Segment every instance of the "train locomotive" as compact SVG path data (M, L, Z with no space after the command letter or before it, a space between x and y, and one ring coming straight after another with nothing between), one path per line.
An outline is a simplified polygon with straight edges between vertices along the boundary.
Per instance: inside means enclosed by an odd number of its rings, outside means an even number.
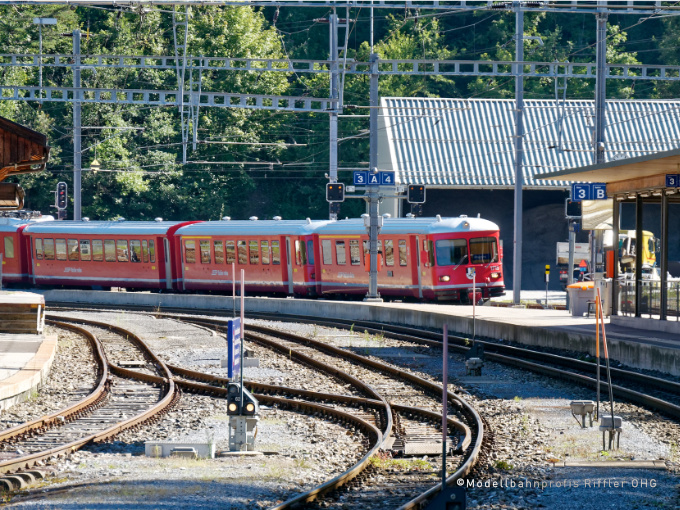
M364 296L369 288L369 242L363 219L327 220L256 220L233 221L226 219L218 221L123 221L35 221L0 219L0 248L3 254L3 285L105 289L113 287L137 290L231 294L234 280L239 282L244 269L246 294L329 298L338 297ZM488 220L463 216L452 218L385 218L378 240L378 291L384 298L467 302L471 299L486 299L504 294L501 245L498 226ZM474 279L476 294L471 294Z

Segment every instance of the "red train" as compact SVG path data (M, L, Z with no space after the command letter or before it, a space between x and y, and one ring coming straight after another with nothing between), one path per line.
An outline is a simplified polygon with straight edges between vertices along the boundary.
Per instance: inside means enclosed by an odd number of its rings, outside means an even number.
M0 218L0 249L3 255L3 285L99 288L121 287L131 290L232 293L232 262L239 282L241 269L245 269L245 287L248 294L294 295L307 297L365 295L368 287L367 259L368 237L362 219L331 221L294 221L272 220L189 222L116 222L30 221ZM503 294L502 252L497 224L480 218L385 218L379 238L378 290L383 297L468 302L474 273L478 291L483 299Z

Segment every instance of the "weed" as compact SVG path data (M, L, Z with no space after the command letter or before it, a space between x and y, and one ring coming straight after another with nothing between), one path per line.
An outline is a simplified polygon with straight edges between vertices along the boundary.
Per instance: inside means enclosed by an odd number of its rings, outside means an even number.
M498 460L494 463L494 467L497 469L505 471L509 471L513 469L514 467L513 465L508 462L504 460Z
M512 399L516 402L521 402L522 400L522 398L518 396L516 396Z
M529 416L525 414L522 414L521 418L520 431L522 435L526 435L530 431L529 422Z
M390 469L390 468L402 471L413 471L430 470L432 467L429 462L421 459L393 459L389 453L385 452L379 452L379 453L370 458L370 464L380 469Z
M678 454L678 443L673 441L670 444L670 458L671 462L675 462L677 458Z
M294 460L294 466L298 469L300 470L305 469L309 469L313 466L307 461L307 459L302 458L298 458Z

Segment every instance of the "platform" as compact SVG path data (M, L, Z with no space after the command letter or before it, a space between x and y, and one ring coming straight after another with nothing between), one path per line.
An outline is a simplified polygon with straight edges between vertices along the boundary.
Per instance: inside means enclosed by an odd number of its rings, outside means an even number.
M246 311L299 316L317 316L353 320L368 320L440 330L448 323L450 333L472 337L473 325L473 306L403 303L366 303L358 301L343 302L337 301L245 297ZM595 354L595 318L572 317L568 311L548 309L532 309L477 306L475 310L474 328L477 336L511 341L530 345ZM645 329L639 329L620 324L611 325L606 319L606 329L610 358L633 367L656 370L680 377L680 339L677 334ZM159 294L71 290L52 290L44 292L46 303L98 304L118 308L133 304L154 309L177 308L212 310L231 318L233 307L232 298L212 295Z

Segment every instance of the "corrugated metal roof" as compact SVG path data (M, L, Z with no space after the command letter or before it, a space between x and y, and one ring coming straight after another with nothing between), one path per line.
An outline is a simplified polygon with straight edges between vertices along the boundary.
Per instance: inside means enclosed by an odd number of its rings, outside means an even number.
M488 189L514 188L514 100L478 99L382 98L380 123L383 130L381 151L389 150L389 155L382 158L381 169L396 171L397 181L403 184L415 183L447 188L482 187ZM570 181L554 181L536 180L535 176L569 168L585 166L594 163L591 143L594 121L594 101L525 100L524 183L526 188L568 187ZM613 100L607 102L605 141L605 160L610 161L680 148L680 101L635 101Z

